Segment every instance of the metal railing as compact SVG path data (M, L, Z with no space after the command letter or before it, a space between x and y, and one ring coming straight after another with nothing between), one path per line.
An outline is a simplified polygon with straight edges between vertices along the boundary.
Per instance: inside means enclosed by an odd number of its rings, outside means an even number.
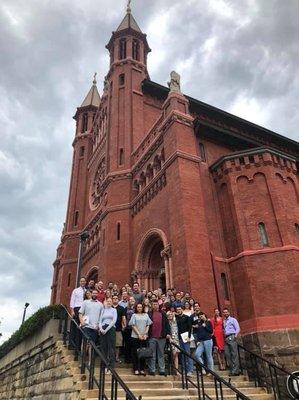
M131 391L118 374L108 363L103 354L93 341L89 339L89 338L77 323L71 316L65 306L61 305L61 313L59 327L59 333L61 333L63 338L63 343L74 349L75 353L75 360L79 358L80 366L80 373L88 375L88 389L90 390L94 389L94 384L98 389L98 400L117 400L119 388L123 390L126 400L142 400L141 395L137 398ZM96 375L96 358L100 363L98 376ZM70 334L69 328L73 332ZM109 375L105 374L109 370Z
M299 377L296 375L260 356L247 349L238 343L238 349L240 368L242 372L246 371L248 378L254 382L256 387L257 386L266 388L267 392L274 395L275 400L299 399ZM290 380L292 380L292 385Z
M215 400L213 399L224 400L228 394L232 400L233 399L232 394L236 400L251 400L230 383L201 363L195 358L179 346L170 341L169 346L168 355L170 360L169 365L169 373L172 374L175 370L181 377L182 389L196 388L198 397L199 400ZM181 368L175 368L173 361L173 349L179 350L181 358ZM187 358L191 359L194 365L195 373L195 377L187 376ZM209 381L204 379L207 373L211 378ZM211 388L210 383L214 383Z

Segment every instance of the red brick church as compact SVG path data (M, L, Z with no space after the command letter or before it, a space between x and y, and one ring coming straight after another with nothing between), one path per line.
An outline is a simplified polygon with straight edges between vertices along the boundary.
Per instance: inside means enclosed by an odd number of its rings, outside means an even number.
M120 285L138 280L145 289L174 287L191 292L207 313L211 314L215 307L229 306L240 321L243 336L263 344L278 341L286 348L285 337L295 338L295 328L299 328L298 299L299 235L298 176L299 143L185 95L181 92L179 75L172 71L168 87L151 81L147 68L147 55L151 51L147 39L128 9L126 15L106 46L110 56L110 68L106 77L102 95L97 91L96 80L75 115L76 127L69 196L65 226L55 260L51 303L67 303L75 285L80 232L89 231L89 237L83 246L82 273L86 277L116 282Z

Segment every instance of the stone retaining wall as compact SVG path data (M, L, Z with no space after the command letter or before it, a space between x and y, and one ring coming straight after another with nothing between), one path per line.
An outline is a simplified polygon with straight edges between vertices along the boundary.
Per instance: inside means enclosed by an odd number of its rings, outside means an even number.
M78 399L80 393L76 390L71 371L67 367L67 363L65 359L64 348L59 336L58 335L58 321L54 320L50 320L42 329L33 336L25 340L8 354L0 360L0 400L18 400L22 399L39 400L73 400Z

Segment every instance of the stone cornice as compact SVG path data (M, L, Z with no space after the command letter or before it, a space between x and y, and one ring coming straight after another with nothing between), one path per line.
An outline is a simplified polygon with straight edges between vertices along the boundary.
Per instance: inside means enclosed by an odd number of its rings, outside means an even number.
M295 174L297 173L296 163L294 158L288 155L269 148L260 147L246 151L239 152L230 154L226 156L222 157L209 167L215 182L223 178L224 175L235 172L240 172L263 166L271 166L278 169L285 170L288 172Z
M263 254L269 254L278 252L295 251L299 251L299 247L294 245L287 245L285 246L272 248L270 247L260 249L250 250L245 250L241 252L235 256L234 257L226 258L215 256L214 257L215 261L217 261L229 264L234 262L241 258L253 256Z
M237 152L235 152L225 156L223 156L211 165L209 168L211 172L218 169L219 166L225 161L230 160L241 157L252 155L265 153L267 152L277 156L280 157L287 159L292 162L296 163L296 158L289 155L280 151L265 147L258 147L253 149Z

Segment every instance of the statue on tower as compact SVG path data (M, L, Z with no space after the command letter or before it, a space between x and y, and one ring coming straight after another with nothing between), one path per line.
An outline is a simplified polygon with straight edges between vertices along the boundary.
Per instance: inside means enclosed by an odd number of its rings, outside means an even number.
M178 93L181 94L180 81L181 77L180 76L177 72L173 71L172 71L170 75L170 82L168 82L168 85L170 89L170 92L174 93Z

